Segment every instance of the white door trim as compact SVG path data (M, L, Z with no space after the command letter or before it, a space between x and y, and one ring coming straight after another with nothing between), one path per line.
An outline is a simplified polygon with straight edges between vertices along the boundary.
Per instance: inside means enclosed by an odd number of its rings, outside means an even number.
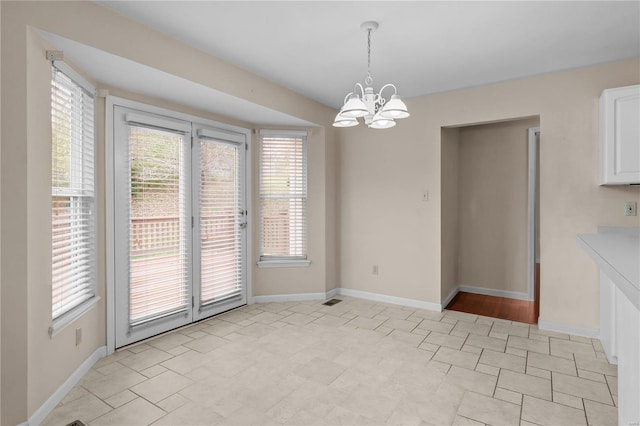
M199 238L200 234L200 171L200 142L204 140L213 143L234 147L240 158L239 171L242 177L240 192L242 198L240 202L241 207L244 211L248 211L246 202L249 195L246 190L247 183L246 179L248 143L246 134L224 131L199 124L193 124L192 167L192 216L194 220L193 227L192 251L193 255L193 274L194 282L201 282L201 247ZM229 300L201 306L201 286L194 286L193 290L194 300L193 320L196 321L238 307L238 297ZM249 299L247 292L247 282L248 260L247 243L250 238L248 231L248 215L244 214L244 219L247 224L243 231L244 237L241 254L242 284L244 291L239 301L240 305L246 304Z
M114 181L115 197L114 201L115 213L114 219L115 245L115 302L116 346L125 346L174 328L180 327L193 321L192 291L193 289L191 241L193 232L191 226L191 194L192 190L191 177L191 122L148 112L143 109L133 109L117 105L114 108ZM129 235L130 229L130 207L129 203L130 183L128 178L130 171L129 157L130 141L128 134L129 125L154 131L149 129L165 129L180 136L180 172L180 186L184 199L183 209L180 213L179 225L181 237L185 239L185 243L183 255L185 260L186 275L183 285L186 292L185 303L180 309L140 323L132 327L129 316L131 287L129 280L131 268Z
M527 268L528 295L530 300L534 301L535 293L535 274L536 252L536 207L537 172L538 138L540 131L540 127L528 128L528 240L527 244L528 248L527 253L528 257Z
M115 106L119 106L146 111L150 113L168 116L181 120L190 121L195 125L199 124L233 132L245 134L247 143L245 183L248 218L252 217L252 205L251 201L252 187L252 138L250 129L211 120L115 96L107 96L105 102L105 192L106 244L106 287L105 292L107 328L107 356L115 351L115 256L115 192L114 179L115 175L114 138L114 118L113 111ZM250 257L252 256L252 221L248 220L246 245L247 251L247 265L252 264ZM247 280L246 284L247 300L252 296L252 268L248 267L246 272Z

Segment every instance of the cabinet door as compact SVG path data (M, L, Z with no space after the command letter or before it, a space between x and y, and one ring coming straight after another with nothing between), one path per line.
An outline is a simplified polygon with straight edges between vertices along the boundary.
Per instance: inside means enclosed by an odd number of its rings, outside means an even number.
M601 185L640 184L640 85L605 90L600 99L600 159L601 163L600 172Z

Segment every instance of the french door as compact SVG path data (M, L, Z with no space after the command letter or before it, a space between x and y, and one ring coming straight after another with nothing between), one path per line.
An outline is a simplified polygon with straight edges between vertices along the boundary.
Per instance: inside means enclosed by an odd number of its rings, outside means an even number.
M114 130L115 272L115 344L120 347L238 306L246 304L246 152L247 134L212 127L114 105Z

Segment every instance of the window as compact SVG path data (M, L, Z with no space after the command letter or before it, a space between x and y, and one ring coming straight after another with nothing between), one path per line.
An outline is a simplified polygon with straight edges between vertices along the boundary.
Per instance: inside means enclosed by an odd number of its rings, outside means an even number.
M307 260L307 220L306 216L307 192L306 132L262 130L260 134L260 171L259 184L260 206L260 266L304 266L310 264Z
M52 164L52 318L55 323L69 317L74 317L74 313L81 311L87 301L95 299L96 265L95 237L96 233L95 207L94 134L94 96L68 76L69 72L62 72L58 66L52 66L51 88Z

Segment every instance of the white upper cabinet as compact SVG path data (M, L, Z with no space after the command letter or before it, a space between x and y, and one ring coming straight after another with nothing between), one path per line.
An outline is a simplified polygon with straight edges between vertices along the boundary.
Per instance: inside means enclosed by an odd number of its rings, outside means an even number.
M615 185L640 184L640 85L624 87L604 90L600 98L600 185Z

